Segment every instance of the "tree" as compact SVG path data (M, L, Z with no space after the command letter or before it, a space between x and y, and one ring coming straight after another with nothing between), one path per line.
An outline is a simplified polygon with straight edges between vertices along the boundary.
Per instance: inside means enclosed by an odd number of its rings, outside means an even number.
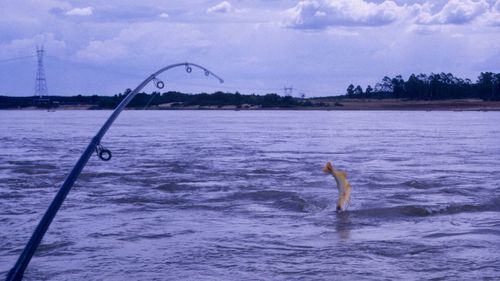
M494 91L493 98L495 100L500 100L500 73L496 73L493 78L494 88L493 93Z
M353 84L350 84L347 89L346 92L347 92L347 96L352 97L354 94L354 90L355 88Z
M480 98L485 99L493 99L494 95L494 74L491 72L481 72L478 78L477 85L478 93Z
M392 79L391 78L392 87L393 97L398 98L403 98L405 95L406 90L405 89L405 83L401 75L397 75L397 76Z
M393 78L385 76L380 83L376 83L375 88L367 87L365 93L360 95L361 92L351 84L348 88L349 97L360 98L364 97L379 98L401 98L417 100L461 99L466 98L481 98L487 100L500 100L500 73L484 72L479 75L476 84L469 79L463 79L456 77L451 73L442 73L431 73L430 75L422 74L411 74L406 82L399 74Z
M387 76L385 76L380 83L377 83L375 87L375 92L377 92L379 97L386 97L390 96L393 92L393 86L391 78L390 78Z
M363 91L360 85L359 86L358 84L354 90L354 95L357 95L355 96L361 97L363 95Z
M371 96L373 92L373 89L369 84L366 88L365 92L365 96L368 98L371 98Z
M412 74L409 78L407 82L406 81L405 86L407 93L407 97L411 99L416 99L419 97L421 85L421 81L418 79L416 75Z

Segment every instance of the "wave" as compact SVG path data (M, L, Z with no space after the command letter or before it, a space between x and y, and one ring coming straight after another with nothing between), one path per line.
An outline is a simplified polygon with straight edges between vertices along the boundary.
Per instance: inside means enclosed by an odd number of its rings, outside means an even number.
M349 211L353 214L362 216L383 218L400 217L423 217L439 215L448 215L462 213L485 212L491 211L496 212L500 212L500 196L483 204L464 204L436 205L431 206L423 205L410 205L381 208L376 208L356 210Z
M187 185L183 184L183 185L176 183L168 183L164 184L161 184L156 187L157 190L163 191L171 193L186 192L190 192L198 189L198 186Z
M122 196L108 199L108 201L115 204L138 205L149 205L168 206L166 205L175 206L184 205L189 203L189 201L185 199L178 197L166 198L162 198L149 196L128 195L124 195L126 196Z
M11 173L16 173L29 175L50 174L58 170L58 166L40 161L36 160L13 160L9 161L8 160L6 165L2 165L2 169L10 169Z
M489 235L493 235L500 236L500 230L494 229L476 229L474 230L461 232L443 233L434 233L427 235L424 236L424 238L436 238L451 237L455 236L472 235L485 235L483 234Z
M273 190L260 190L262 191L257 191L237 192L226 197L217 199L217 200L228 201L226 200L257 201L263 203L270 203L274 207L280 209L289 211L302 212L306 212L308 205L307 201L294 192Z
M440 186L438 183L434 182L423 182L415 180L411 180L403 183L402 185L413 188L418 189L428 189Z
M75 242L67 241L57 241L55 242L50 242L52 243L45 242L41 244L40 245L37 249L37 255L40 256L56 256L71 255L75 255L75 253L69 249L76 244Z

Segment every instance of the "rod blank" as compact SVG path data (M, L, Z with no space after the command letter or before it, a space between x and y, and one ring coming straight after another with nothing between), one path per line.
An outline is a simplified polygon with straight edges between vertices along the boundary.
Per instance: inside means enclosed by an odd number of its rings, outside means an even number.
M192 66L203 70L206 76L212 76L222 83L224 82L220 77L202 66L187 62L174 64L164 67L148 77L129 94L121 102L115 109L111 115L93 138L75 165L57 193L32 235L13 268L9 271L6 281L17 281L22 280L25 271L31 259L54 218L79 175L91 156L97 148L102 147L100 143L105 134L119 115L136 95L140 91L151 81L157 78L156 76L172 68L184 66L187 69L191 69L188 73L192 72ZM105 156L100 154L105 150L101 149L97 156L106 161L111 159L111 153L106 150L110 154Z

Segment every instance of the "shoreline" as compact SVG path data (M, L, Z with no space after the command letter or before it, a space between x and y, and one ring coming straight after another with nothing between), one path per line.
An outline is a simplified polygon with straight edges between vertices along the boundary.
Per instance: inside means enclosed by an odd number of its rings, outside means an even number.
M352 99L328 98L316 98L309 100L315 105L311 107L300 106L296 107L269 107L263 108L259 106L239 107L235 105L217 106L172 106L169 104L161 104L157 106L152 106L145 109L141 108L127 108L127 110L221 110L225 111L229 110L234 111L288 110L299 111L359 111L363 110L372 111L500 111L500 101L485 101L473 99L446 100L432 101L414 101L391 99L374 100ZM52 108L42 107L4 108L0 110L47 110L51 111L64 110L112 110L112 108L99 108L94 105L88 104L83 104L79 105L62 105Z
M327 104L329 109L333 106L336 110L391 110L414 111L500 111L500 101L485 101L477 99L464 99L442 100L429 101L421 100L384 99L379 100L363 99L325 99L317 98L314 102Z

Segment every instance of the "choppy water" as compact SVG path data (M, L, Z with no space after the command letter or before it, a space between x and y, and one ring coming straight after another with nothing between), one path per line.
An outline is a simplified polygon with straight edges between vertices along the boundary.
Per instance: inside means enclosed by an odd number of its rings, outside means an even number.
M58 214L26 272L26 280L384 280L448 279L455 280L497 279L500 275L500 112L364 112L240 111L126 111L117 121L102 143L114 152L111 162L103 162L93 156ZM0 273L3 277L14 263L56 191L93 135L109 115L110 111L0 111ZM353 189L350 211L338 215L335 211L336 190L334 179L320 172L322 165L329 160L348 173Z

